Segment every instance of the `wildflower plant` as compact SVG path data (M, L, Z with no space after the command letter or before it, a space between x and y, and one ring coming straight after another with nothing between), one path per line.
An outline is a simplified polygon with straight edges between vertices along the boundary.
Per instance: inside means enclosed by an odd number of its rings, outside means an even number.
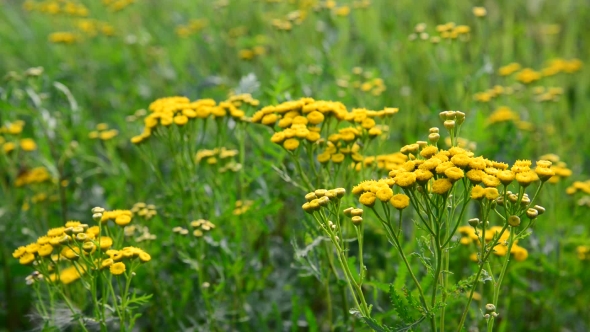
M107 211L98 207L92 210L94 219L99 225L92 226L76 221L67 221L63 227L52 228L34 242L16 249L12 255L20 264L30 266L35 270L27 279L27 283L34 288L36 296L36 305L46 328L55 328L63 323L57 321L56 310L62 302L71 312L71 323L77 324L82 331L97 329L105 331L117 328L121 331L131 331L139 314L135 313L136 309L150 299L151 295L142 295L131 290L131 283L139 267L152 259L150 255L140 248L128 246L121 249L123 242L123 226L131 223L132 213L128 210ZM109 220L114 220L115 227L108 226ZM82 284L82 290L74 285L77 281Z
M458 135L466 116L462 112L449 111L440 113L454 146L445 151L438 148L439 129L433 128L429 137L430 143L420 142L405 146L400 150L410 158L407 162L390 172L387 179L363 181L352 189L352 193L358 196L359 203L371 211L383 229L388 241L398 254L411 279L405 298L394 288L390 289L392 300L401 320L398 324L408 329L428 321L432 331L443 331L448 323L447 312L455 312L454 306L463 306L463 313L452 328L461 331L472 308L471 303L476 289L484 285L487 312L482 315L490 332L501 309L500 296L502 285L512 252L518 261L526 260L526 249L519 247L516 243L530 234L530 229L545 209L533 204L544 183L555 174L550 161L540 160L533 171L530 160L519 160L510 168L504 163L485 159L456 146ZM360 209L349 208L345 210L355 228L359 249L359 275L354 277L349 268L341 239L342 220L338 217L340 213L329 197L319 197L305 203L303 209L313 214L314 218L331 240L336 249L359 316L374 329L387 331L387 325L374 319L371 310L363 295L362 280L367 267L362 264L363 226L370 218ZM457 231L464 231L467 226L471 237L478 245L474 274L465 280L453 280L451 261L451 253L455 246ZM467 300L457 302L450 298L455 281L467 290ZM409 207L414 211L408 212L414 219L414 236L408 237L403 213ZM410 243L416 241L420 247L420 252L407 252ZM411 261L413 257L418 257L423 266L418 269ZM492 256L505 256L499 264L493 264ZM529 198L527 191L535 182L539 182ZM477 214L466 223L470 214ZM491 280L491 285L485 285L486 280ZM414 303L411 293L418 299ZM404 309L408 300L411 306Z

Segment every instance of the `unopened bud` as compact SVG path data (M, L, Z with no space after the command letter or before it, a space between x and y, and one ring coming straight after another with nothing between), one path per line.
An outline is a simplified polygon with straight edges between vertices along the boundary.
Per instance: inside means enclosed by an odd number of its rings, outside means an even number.
M436 144L440 138L440 135L437 133L430 133L428 137L429 141L433 144Z
M496 309L495 305L490 303L486 304L485 307L486 311L491 312L491 311L495 311Z
M326 194L327 190L325 189L318 189L314 191L315 195L319 198L323 197Z
M364 210L358 208L354 209L350 212L352 216L361 216L363 215L363 211Z
M534 209L537 210L539 215L541 215L545 212L545 208L541 206L537 205L536 206L535 204Z
M305 199L309 202L313 200L314 199L318 198L314 192L311 192L305 195Z
M473 218L468 220L469 225L470 225L475 228L478 224L479 226L480 220L477 218Z
M100 207L95 207L94 208L93 207L91 211L94 215L94 213L102 213L106 210L104 208Z
M361 216L353 216L352 219L353 224L356 225L360 225L362 223L363 219Z
M454 129L455 127L455 121L453 120L448 120L444 121L444 126L449 130Z
M508 196L509 200L513 203L516 203L518 200L518 196L515 194L509 194Z
M511 226L515 227L519 226L521 222L519 217L515 215L513 215L508 218L508 224Z
M428 145L428 142L424 141L417 141L416 144L418 144L419 148L422 149Z
M443 121L445 121L447 118L447 111L442 111L444 112L440 112L439 115L440 119Z
M458 125L461 125L465 120L465 113L458 111L456 113L456 121Z
M533 208L528 208L526 212L527 217L531 219L535 219L538 215L539 214L538 210L537 210Z
M350 217L352 216L351 211L355 210L354 209L353 207L348 207L350 208L347 208L343 211L344 215Z
M334 190L338 198L342 198L346 193L346 189L344 188L338 188L334 189Z
M531 201L529 197L527 196L523 196L523 198L521 200L521 205L525 206L531 203Z
M439 128L437 127L433 127L429 129L429 133L439 133Z
M101 220L103 215L102 213L94 213L92 217L94 221L98 221L97 222Z
M326 206L330 203L330 199L326 196L322 196L322 197L318 199L320 207L321 206Z
M449 120L455 120L457 111L447 111L446 114L446 119Z
M302 207L303 210L308 213L313 213L314 211L314 210L310 203L308 202L307 202L303 204Z
M504 206L504 199L501 195L500 197L496 198L496 201L498 205L503 206Z

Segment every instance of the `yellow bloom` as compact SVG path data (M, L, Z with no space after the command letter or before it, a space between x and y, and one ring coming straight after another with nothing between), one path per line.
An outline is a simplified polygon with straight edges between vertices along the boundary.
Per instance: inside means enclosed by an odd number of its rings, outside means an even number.
M512 171L508 170L504 170L500 172L495 176L505 185L508 185L514 180L515 176L515 175Z
M129 224L131 221L131 216L125 214L121 214L115 218L115 223L120 226L124 226Z
M141 262L149 262L151 260L151 256L148 253L144 252L140 252L139 254L139 258Z
M101 269L104 269L109 267L114 264L114 262L112 258L110 258L103 260L101 263Z
M123 274L126 270L126 268L125 264L121 262L119 262L112 264L110 267L110 272L114 275L119 275Z
M500 184L500 180L495 176L486 174L486 175L483 176L482 180L484 184L487 187L496 187Z
M393 192L391 188L387 187L385 187L380 189L376 192L376 196L380 201L385 202L389 201L393 196Z
M441 178L434 181L432 187L432 191L433 193L443 195L447 193L451 188L453 184L452 183L449 179L445 178Z
M477 185L472 188L471 197L473 199L478 200L484 197L486 193L486 192L484 188L478 185Z
M482 180L485 175L485 174L482 170L476 169L472 169L466 173L467 178L474 184L478 184L482 182Z
M444 173L450 181L454 182L464 177L464 171L456 167L451 167L451 168L446 169Z
M344 161L345 157L345 155L341 153L336 153L331 156L331 159L333 163L342 163Z
M535 172L528 170L530 171L520 172L522 173L517 173L515 177L517 181L521 186L526 187L531 184L531 183L536 181L540 179L539 178L538 176Z
M410 202L410 200L408 196L404 194L395 194L390 200L390 204L395 208L399 210L405 209L405 208L409 206Z
M98 245L98 242L100 242L100 247L102 250L106 250L112 246L113 242L112 238L104 236L103 236L97 241L96 241Z
M472 12L473 10L473 14L477 17L485 17L487 14L486 8L482 7L473 7Z
M410 172L401 172L396 175L394 179L395 179L395 183L399 186L403 188L407 188L413 185L416 181L416 176L414 173Z
M26 252L26 248L23 246L22 246L18 248L13 252L13 258L19 258L23 256Z
M489 187L484 189L485 196L488 200L492 200L496 199L499 195L499 193L497 189L493 187Z
M313 111L308 114L307 113L307 118L310 124L316 125L324 121L324 115L321 113L317 111Z
M174 117L174 123L179 126L184 126L187 122L188 124L188 117L184 115L178 115Z
M26 252L20 257L19 262L22 265L28 265L32 263L35 259L35 255L31 253Z
M374 205L377 197L376 196L374 193L370 192L366 192L362 194L359 199L359 202L364 205L370 207Z
M39 256L44 257L51 255L51 254L53 251L53 246L49 244L45 244L41 246L38 251Z
M300 143L299 140L298 140L294 138L291 138L284 141L283 146L284 148L290 151L292 151L298 148Z
M37 147L36 143L31 139L29 138L25 138L20 141L20 146L22 150L27 151L34 151Z

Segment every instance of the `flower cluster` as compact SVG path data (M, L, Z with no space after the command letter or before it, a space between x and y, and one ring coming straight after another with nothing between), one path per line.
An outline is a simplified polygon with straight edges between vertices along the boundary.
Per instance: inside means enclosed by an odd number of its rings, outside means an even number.
M485 235L485 240L487 244L494 239L496 235L502 233L499 239L499 244L492 249L495 256L505 256L507 252L507 242L510 234L502 231L502 227L498 226L493 226L486 230ZM480 234L478 229L471 226L462 226L458 228L458 232L461 236L460 243L467 246L473 243L478 247L481 247L480 238ZM528 256L528 252L525 248L520 246L517 244L518 240L515 240L510 252L516 261L524 261ZM470 257L471 260L477 262L478 260L478 253L473 253Z
M37 184L47 182L53 182L54 178L50 174L45 167L37 167L32 169L22 172L18 176L15 181L15 186L21 187L33 184Z
M184 25L178 25L175 30L175 33L180 37L181 37L185 38L198 33L208 26L209 22L207 19L191 19L188 24Z
M132 220L133 216L133 212L130 210L115 210L111 211L106 211L102 212L102 216L101 217L100 222L104 224L108 222L109 220L113 220L117 225L121 226L125 226L129 224Z
M118 130L114 129L109 129L109 128L108 124L104 123L100 123L96 125L96 130L89 133L88 136L91 139L99 139L105 141L110 140L118 135Z
M239 171L242 167L241 164L236 162L235 158L238 154L238 150L222 147L220 148L216 148L211 150L207 149L203 149L198 151L195 156L195 162L198 164L214 165L218 168L218 172L223 173L228 171L235 172Z
M28 0L23 3L23 7L26 11L35 12L39 12L45 14L54 15L63 14L71 16L86 17L89 13L88 9L82 4L78 2L70 1L62 1L50 0L37 2L32 0Z
M33 139L29 138L23 138L19 139L15 138L21 134L25 125L25 122L21 120L18 120L11 123L6 124L0 128L0 141L1 151L8 154L20 148L20 150L27 152L33 151L37 149L37 145Z
M157 215L156 206L152 204L147 204L143 202L139 202L135 204L134 204L131 210L133 214L145 219L148 220L152 219L153 217Z
M212 99L203 99L191 102L187 97L167 97L158 99L149 105L149 109L150 113L144 118L144 129L143 133L132 138L131 143L138 144L151 137L152 133L160 128L168 128L173 125L183 127L198 119L205 120L209 118L218 119L226 117L229 114L235 121L244 121L248 120L246 116L245 111L239 108L245 104L257 105L258 101L253 99L247 95L225 101L218 104Z

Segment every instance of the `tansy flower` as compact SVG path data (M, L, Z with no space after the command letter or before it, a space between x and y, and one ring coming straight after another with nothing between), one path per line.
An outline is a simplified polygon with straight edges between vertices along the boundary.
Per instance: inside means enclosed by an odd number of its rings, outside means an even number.
M509 185L515 178L515 174L512 171L508 170L504 170L500 172L495 176L505 185Z
M433 173L428 170L420 169L419 169L414 172L416 179L418 183L423 185L425 184L434 176Z
M109 267L114 264L114 262L112 258L110 258L103 260L101 263L101 269L104 269Z
M500 180L496 177L495 176L486 174L486 175L483 176L482 181L486 187L496 187L500 184Z
M477 200L478 200L484 197L486 193L485 189L482 187L478 185L475 185L472 189L471 194L471 198Z
M371 207L375 204L376 199L376 195L374 193L370 192L365 192L360 196L359 201L362 204L366 206Z
M488 200L492 200L496 199L499 195L499 193L497 189L492 187L488 187L490 188L485 188L484 191L485 196Z
M44 244L38 250L38 254L42 257L50 256L53 251L53 246L49 244Z
M396 175L394 179L395 179L395 183L399 186L403 188L407 188L413 185L416 181L416 176L414 173L410 172L401 172Z
M32 263L35 259L35 255L31 253L25 253L20 257L19 262L22 265L28 265Z
M112 246L113 242L113 241L110 237L102 236L97 242L97 243L99 242L100 243L100 247L102 250L106 250Z
M395 208L399 210L405 209L405 208L409 206L410 202L410 200L408 196L404 194L395 194L390 200L390 204Z
M141 253L140 251L138 258L139 256L140 261L144 263L147 262L149 262L151 260L151 256L147 253L142 251Z
M376 193L376 196L380 201L385 202L389 201L393 196L393 192L391 188L387 187L379 189Z
M130 216L126 214L121 214L115 218L115 223L120 226L124 226L130 223L131 221L131 216Z
M27 151L34 151L37 147L36 143L31 139L30 138L27 138L20 140L20 146L22 150Z
M466 173L467 178L474 184L478 184L482 182L482 180L485 175L485 174L482 170L476 169L472 169Z
M447 193L451 188L453 184L452 183L449 179L445 178L441 178L434 181L432 187L432 191L433 193L443 195Z
M429 158L430 158L438 153L438 149L436 146L432 146L432 145L424 148L420 153L421 156L428 159Z
M535 172L529 170L525 172L517 173L515 177L517 181L521 186L526 187L532 183L533 182L539 180L539 178Z
M114 275L119 275L123 274L126 270L126 268L125 264L121 262L119 262L112 264L110 267L110 272Z
M283 146L284 148L290 151L297 149L300 143L297 139L293 138L291 138L284 141Z
M464 171L456 167L452 167L445 170L444 174L447 176L450 181L454 182L464 177Z
M457 154L453 156L450 161L456 166L462 168L467 167L471 161L472 158L465 154Z
M321 113L317 111L313 111L308 114L307 113L307 118L310 124L316 125L324 121L324 115Z
M338 153L331 156L331 159L333 163L342 163L344 161L345 157L345 155L341 153Z
M23 256L26 252L26 248L23 246L22 246L18 248L13 252L13 258L19 258Z

